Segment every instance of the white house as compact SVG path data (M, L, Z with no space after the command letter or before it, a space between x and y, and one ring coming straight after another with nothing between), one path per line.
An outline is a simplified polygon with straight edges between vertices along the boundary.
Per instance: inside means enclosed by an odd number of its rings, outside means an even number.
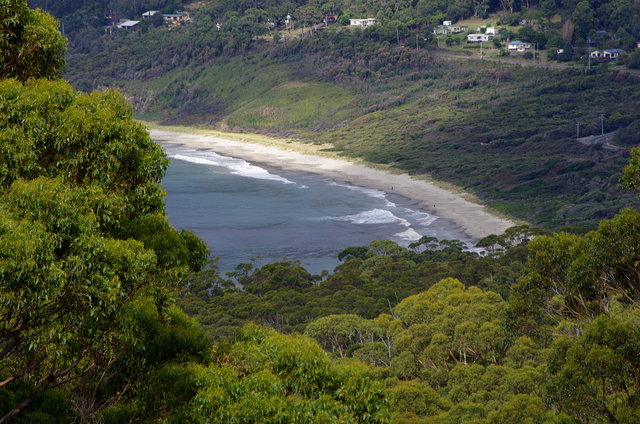
M486 27L485 33L491 35L496 35L499 33L498 28L494 27Z
M483 34L479 33L481 34L471 34L467 35L467 42L485 42L489 41L493 39L493 35L487 34Z
M126 20L116 25L118 29L131 29L138 25L140 22L141 21L130 20Z
M439 34L444 35L456 34L465 32L468 30L468 26L460 25L439 25L433 29L433 33L437 35ZM449 20L444 22L450 22Z
M600 58L609 59L616 58L626 53L626 51L621 49L607 49L603 50L597 50L590 53L591 58Z
M452 25L452 21L443 21L442 25L444 26L448 26Z
M376 24L377 20L373 18L367 18L365 19L350 19L350 26L361 26L365 27L372 26Z
M159 11L155 11L152 10L145 12L142 15L143 19L147 19L152 17L158 13L159 13Z
M531 43L527 43L517 40L513 40L515 41L511 41L508 45L508 50L511 51L524 52L532 47Z
M450 32L455 34L464 32L468 30L468 26L462 25L451 25L450 28Z

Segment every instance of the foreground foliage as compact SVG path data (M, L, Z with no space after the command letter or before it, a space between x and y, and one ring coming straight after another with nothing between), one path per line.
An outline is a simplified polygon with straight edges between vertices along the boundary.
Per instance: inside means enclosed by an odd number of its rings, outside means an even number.
M131 109L117 92L107 92L82 95L61 80L52 81L30 77L54 78L60 74L64 44L53 19L47 15L29 10L24 1L4 1L0 10L4 15L2 31L2 70L0 84L0 275L2 286L0 302L0 423L20 414L35 423L47 419L48 412L38 410L38 405L49 404L48 397L61 397L61 392L52 389L64 387L70 390L93 381L105 384L90 402L81 399L85 394L78 390L80 415L92 416L104 404L115 400L133 381L112 379L131 345L140 341L133 324L136 305L150 305L158 311L158 321L168 310L173 291L187 272L200 269L208 253L204 244L189 232L178 232L170 226L164 216L163 194L159 184L167 164L164 154L150 139L143 127L133 121ZM171 246L155 242L153 236L171 242ZM54 414L70 414L68 409L60 407Z
M57 31L57 23L50 15L39 10L30 10L26 2L20 2L5 0L0 3L0 67L0 76L4 78L11 77L23 80L30 78L55 78L61 76L64 66L64 54L66 50L66 39Z
M155 370L140 388L138 400L130 404L125 403L105 411L106 422L129 422L137 420L177 423L276 423L289 422L354 424L359 423L388 423L388 411L380 382L375 381L371 369L358 362L335 363L310 339L300 336L285 336L257 326L249 325L244 327L234 341L213 345L211 362L207 365L195 363L183 364L168 364Z
M175 231L166 220L160 182L167 160L133 118L121 96L113 92L79 94L63 82L38 79L19 80L28 61L14 70L3 70L0 96L0 422L35 423L91 422L226 423L497 423L640 423L640 407L640 213L628 208L586 234L563 232L552 234L522 226L479 241L485 256L463 250L461 243L424 237L406 249L384 240L345 249L339 256L344 262L332 275L312 276L293 261L256 268L241 264L233 276L239 285L218 275L215 266L203 268L208 250L192 233ZM622 179L627 187L637 190L640 150L635 149ZM206 325L209 334L172 303L176 287L183 287L180 303ZM24 1L14 0L1 3L6 10L26 11ZM19 12L11 29L32 21L29 13ZM304 334L284 335L251 321ZM55 78L56 65L37 76ZM42 34L50 34L52 20L45 18Z

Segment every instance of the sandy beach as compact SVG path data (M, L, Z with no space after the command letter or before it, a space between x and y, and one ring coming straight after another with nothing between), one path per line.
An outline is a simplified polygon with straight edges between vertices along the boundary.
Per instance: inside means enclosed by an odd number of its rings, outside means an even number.
M462 227L470 237L478 239L490 234L501 234L508 228L516 224L512 221L502 218L490 213L485 206L465 199L461 194L446 190L429 181L416 179L406 174L398 174L339 159L289 150L290 146L273 146L258 142L239 140L212 135L153 128L150 132L153 140L159 143L173 143L196 149L212 151L219 154L243 159L247 161L285 170L300 171L322 175L337 181L396 194L419 202L422 207L434 212L439 216L453 221Z

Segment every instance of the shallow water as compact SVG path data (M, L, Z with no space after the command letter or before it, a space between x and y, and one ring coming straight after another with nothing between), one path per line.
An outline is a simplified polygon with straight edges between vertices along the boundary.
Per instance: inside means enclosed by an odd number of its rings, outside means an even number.
M207 242L214 256L218 256L220 269L224 272L233 270L237 264L252 261L258 266L285 258L298 260L312 273L333 269L338 263L337 254L346 247L366 245L375 239L389 239L405 246L425 235L446 239L458 239L469 243L473 242L457 225L419 207L416 202L393 194L337 182L314 174L279 170L206 151L200 151L178 145L164 144L171 163L162 185L167 192L166 205L171 223L179 229L189 229Z

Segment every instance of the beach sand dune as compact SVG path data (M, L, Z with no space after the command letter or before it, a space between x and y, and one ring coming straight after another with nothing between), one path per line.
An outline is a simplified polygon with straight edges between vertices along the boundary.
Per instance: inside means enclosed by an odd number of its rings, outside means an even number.
M517 223L490 213L485 206L465 199L462 195L439 187L430 181L415 179L406 174L398 174L345 160L298 152L262 143L237 140L218 136L167 130L154 128L150 130L152 139L159 143L169 143L181 145L196 149L211 151L222 155L234 157L280 169L299 171L318 174L332 179L362 187L375 189L403 196L416 201L424 208L443 218L449 219L460 225L470 237L478 239L491 234L500 234Z

